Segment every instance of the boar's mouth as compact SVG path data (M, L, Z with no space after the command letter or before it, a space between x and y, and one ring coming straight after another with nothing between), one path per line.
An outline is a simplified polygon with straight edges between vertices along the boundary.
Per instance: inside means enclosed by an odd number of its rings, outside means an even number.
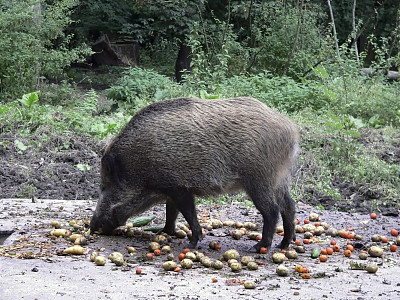
M106 220L103 215L103 217L99 217L95 215L94 215L90 223L90 231L92 234L96 232L106 235L112 235L114 230L114 229L118 227L118 225L113 223L111 220Z

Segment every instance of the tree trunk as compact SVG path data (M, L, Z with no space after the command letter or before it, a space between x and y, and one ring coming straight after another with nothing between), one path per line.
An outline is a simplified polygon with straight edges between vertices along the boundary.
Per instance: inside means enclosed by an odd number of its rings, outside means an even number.
M332 9L330 0L327 0L328 5L331 19L333 28L333 32L334 36L336 49L337 53L337 55L340 59L340 52L338 42L337 36L335 23L334 21L334 17Z
M352 17L353 36L355 51L357 62L358 66L360 64L359 57L358 47L357 42L357 36L355 22L355 16L356 4L356 0L354 0L353 4Z
M191 63L191 48L187 45L182 42L181 41L179 51L175 66L175 74L177 82L181 82L183 78L183 74L192 72Z

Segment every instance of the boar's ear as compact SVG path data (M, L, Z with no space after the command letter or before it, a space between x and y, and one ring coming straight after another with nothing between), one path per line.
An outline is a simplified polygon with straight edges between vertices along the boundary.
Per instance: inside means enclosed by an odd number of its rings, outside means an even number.
M110 154L107 154L102 157L101 162L101 175L106 179L111 182L118 182L118 177L116 168L115 159L114 155Z

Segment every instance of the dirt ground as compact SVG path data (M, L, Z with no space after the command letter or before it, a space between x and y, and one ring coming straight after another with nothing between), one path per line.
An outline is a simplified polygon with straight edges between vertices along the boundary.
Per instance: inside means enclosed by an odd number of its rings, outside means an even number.
M340 237L319 236L315 243L304 245L305 253L300 253L297 259L282 262L289 270L288 277L279 277L276 273L277 264L273 263L271 255L279 250L273 247L268 254L258 254L247 251L256 242L245 236L235 241L229 234L234 228L225 226L208 231L205 237L199 244L199 251L215 260L228 249L236 249L240 255L252 255L258 264L258 270L250 271L244 266L240 272L232 272L225 261L221 271L205 267L196 261L192 269L183 269L179 272L164 271L161 265L167 260L165 253L149 261L146 256L150 239L141 235L129 236L88 236L89 244L84 246L84 255L62 255L63 250L73 245L67 238L55 238L50 235L52 220L61 221L61 228L75 230L69 224L72 219L83 226L77 231L83 232L95 206L95 201L76 201L17 199L2 199L0 205L0 232L15 231L0 248L0 299L73 299L77 297L89 299L120 299L128 297L136 299L216 299L220 298L261 299L267 297L274 299L400 299L400 252L390 252L388 248L396 239L389 234L390 228L399 228L399 218L378 215L376 221L366 215L333 211L315 211L310 205L298 203L297 217L302 224L312 211L318 213L322 221L337 229L350 229L364 238L360 241L352 241L355 249L350 259L344 256L343 251L348 240ZM249 221L261 226L261 216L256 210L237 201L227 206L198 206L199 217L203 220L213 218L221 220ZM97 266L88 258L93 250L106 257L116 250L124 255L125 265L117 266L108 260L104 266ZM312 249L317 246L326 248L333 238L342 249L338 254L330 255L326 263L310 257ZM383 246L384 253L382 258L369 257L365 262L358 259L359 253L374 244ZM157 217L148 225L162 225L164 221L164 208L162 204L145 213ZM378 265L378 272L371 274L364 270L352 270L349 263L355 262ZM185 248L187 239L173 238L169 244L175 257ZM310 269L311 279L304 279L294 269L297 264ZM388 243L373 243L370 238L374 234L386 235L389 239ZM256 285L256 289L245 289L242 282L246 280L252 280ZM209 241L218 241L221 246L221 251L209 249ZM135 247L137 253L130 255L126 249L127 245ZM274 245L278 244L282 237L277 234L274 239ZM303 242L303 234L299 233L296 237ZM141 268L142 274L136 275L136 268Z
M270 249L268 254L257 254L247 251L256 242L245 236L235 241L229 234L234 228L226 226L208 231L198 250L215 260L228 249L236 249L240 255L252 255L258 264L258 271L250 271L244 265L240 272L232 272L225 261L223 270L208 269L196 261L192 269L170 272L164 271L161 266L167 259L165 253L149 262L146 257L150 240L138 234L132 237L120 236L87 236L89 243L84 246L84 255L62 255L62 251L73 244L66 238L55 238L50 235L52 220L61 221L61 227L73 231L69 223L73 219L81 224L78 232L85 233L98 196L99 176L98 166L105 143L82 137L59 136L40 128L45 140L38 135L27 138L10 134L2 134L1 142L9 141L7 148L0 147L0 234L14 233L0 247L0 299L74 299L78 297L90 299L119 299L123 298L146 299L162 298L185 299L253 298L292 299L400 299L400 251L390 252L388 247L397 240L389 234L391 228L400 229L399 210L388 205L381 205L377 220L372 220L369 215L379 200L379 191L370 191L367 185L357 185L339 180L332 184L340 189L345 201L337 202L310 189L306 199L301 199L297 204L297 217L302 225L312 211L319 213L322 221L337 229L347 229L362 236L362 241L351 240L355 249L350 259L343 255L348 239L321 234L314 243L303 245L306 253L300 253L297 259L282 262L290 271L287 277L279 277L276 273L277 264L273 263L271 255L279 249ZM262 220L257 211L241 202L234 201L225 205L198 205L198 213L201 220L214 219L255 222L261 232ZM125 265L117 266L107 260L106 266L97 266L88 259L92 251L97 251L106 257L115 250L124 254ZM326 248L333 238L340 245L341 251L328 257L328 261L323 263L311 257L311 252L314 247ZM358 254L374 244L384 248L383 258L369 258L365 261L358 260ZM150 225L163 225L165 218L165 207L158 206L143 214L157 216ZM371 274L363 270L352 270L349 264L353 261L369 264L374 262L378 267L377 273ZM400 158L400 145L391 144L389 149L380 149L382 156L392 160ZM186 247L187 239L172 238L170 245L176 261L179 253ZM311 279L303 279L294 269L297 264L310 269ZM370 241L373 234L386 235L390 241L386 243ZM222 247L220 251L210 250L209 241L218 241ZM242 283L246 280L251 280L256 284L256 289L245 289ZM25 150L19 149L13 142L17 138L29 147ZM126 250L127 245L136 247L136 255L129 255ZM327 209L317 212L314 207L321 204ZM277 234L274 239L274 245L278 244L282 237ZM296 236L302 242L304 237L302 232ZM142 274L136 275L136 268L142 268Z

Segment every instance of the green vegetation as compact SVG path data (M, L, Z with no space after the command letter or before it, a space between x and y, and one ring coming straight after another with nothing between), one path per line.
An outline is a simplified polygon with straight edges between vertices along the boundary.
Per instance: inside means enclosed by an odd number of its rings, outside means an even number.
M359 16L354 29L363 39L358 49L354 48L351 9L345 3L333 5L337 21L337 38L330 30L333 25L327 14L325 1L255 1L175 1L163 7L164 1L136 1L134 5L126 1L101 1L102 5L94 5L96 1L79 4L74 0L42 1L40 22L36 22L35 1L0 1L0 26L2 55L0 61L0 150L16 147L21 154L38 146L33 143L22 142L19 136L29 139L33 135L40 135L44 144L50 133L54 135L85 135L101 140L117 134L135 112L150 103L176 97L201 97L209 100L238 96L252 96L290 117L299 125L302 138L302 150L293 182L293 193L296 200L308 199L310 189L321 195L338 200L342 198L336 181L366 186L373 193L381 193L380 203L400 206L400 174L399 157L388 155L391 149L400 145L400 82L388 81L385 75L389 67L399 66L399 7L391 4L380 8L381 15L388 25L384 27L376 19L374 30L369 19L369 5L359 1ZM85 45L94 36L103 33L114 34L123 32L147 43L141 50L141 68L116 67L92 69L70 68L71 63L81 61L89 51ZM191 48L190 60L192 71L184 73L182 82L178 84L173 77L176 54L183 44ZM374 76L361 76L361 67L371 67ZM78 170L90 170L91 166L77 163ZM217 203L226 203L226 198L217 198ZM335 40L340 45L336 53ZM100 13L104 18L95 18ZM16 136L11 141L9 135Z

